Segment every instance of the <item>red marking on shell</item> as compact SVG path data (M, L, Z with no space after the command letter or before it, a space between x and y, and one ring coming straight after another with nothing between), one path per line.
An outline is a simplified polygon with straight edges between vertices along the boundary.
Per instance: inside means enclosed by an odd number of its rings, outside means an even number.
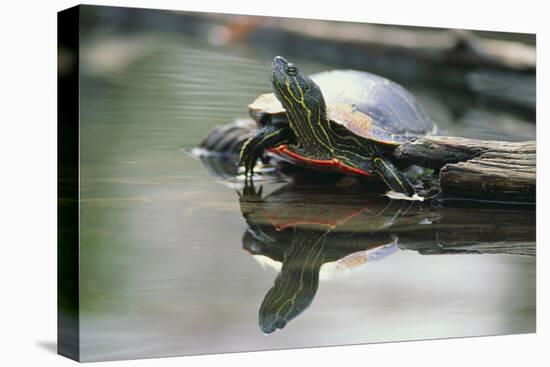
M336 158L332 158L331 160L322 160L307 158L289 149L287 145L281 145L275 148L268 149L269 152L276 154L289 161L299 164L317 167L324 169L333 170L348 174L358 175L372 177L372 173L347 165Z

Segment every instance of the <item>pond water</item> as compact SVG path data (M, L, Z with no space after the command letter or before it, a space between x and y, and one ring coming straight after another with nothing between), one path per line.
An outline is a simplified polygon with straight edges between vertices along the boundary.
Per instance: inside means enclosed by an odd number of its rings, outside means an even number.
M113 34L105 33L83 40L81 64L81 210L80 256L81 358L85 361L393 341L535 332L535 211L528 207L451 206L394 201L362 189L307 183L299 185L284 181L263 182L263 192L238 193L235 184L211 175L201 161L188 153L211 128L247 116L247 106L257 94L270 91L267 75L270 58L242 45L215 47L185 36L153 33ZM524 117L488 107L458 94L446 93L420 85L405 85L421 102L443 131L449 134L476 138L511 140L535 139L535 124ZM332 68L311 60L297 59L293 61L310 73Z

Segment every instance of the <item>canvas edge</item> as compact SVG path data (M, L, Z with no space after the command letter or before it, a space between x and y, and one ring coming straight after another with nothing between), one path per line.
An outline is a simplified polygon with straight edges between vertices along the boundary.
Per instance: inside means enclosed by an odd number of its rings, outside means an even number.
M58 63L57 78L57 108L58 127L57 135L58 141L57 151L58 187L57 216L58 221L57 250L57 285L58 289L57 300L57 354L80 361L79 268L79 87L79 65L80 5L57 12Z

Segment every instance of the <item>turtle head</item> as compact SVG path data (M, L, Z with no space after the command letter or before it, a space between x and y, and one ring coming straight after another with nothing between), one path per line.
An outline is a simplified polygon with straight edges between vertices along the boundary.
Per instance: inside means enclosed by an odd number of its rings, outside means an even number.
M274 93L287 112L291 111L295 111L298 115L303 116L307 114L309 109L309 114L326 114L326 106L320 87L308 76L299 70L297 66L289 62L281 56L276 56L273 60L271 70L271 80Z

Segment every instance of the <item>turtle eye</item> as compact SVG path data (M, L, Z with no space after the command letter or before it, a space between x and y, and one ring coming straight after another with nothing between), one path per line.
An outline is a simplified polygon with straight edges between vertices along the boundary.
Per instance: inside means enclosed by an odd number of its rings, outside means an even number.
M286 70L287 74L291 76L295 76L297 74L298 70L296 66L294 64L290 63L289 63L286 68Z

